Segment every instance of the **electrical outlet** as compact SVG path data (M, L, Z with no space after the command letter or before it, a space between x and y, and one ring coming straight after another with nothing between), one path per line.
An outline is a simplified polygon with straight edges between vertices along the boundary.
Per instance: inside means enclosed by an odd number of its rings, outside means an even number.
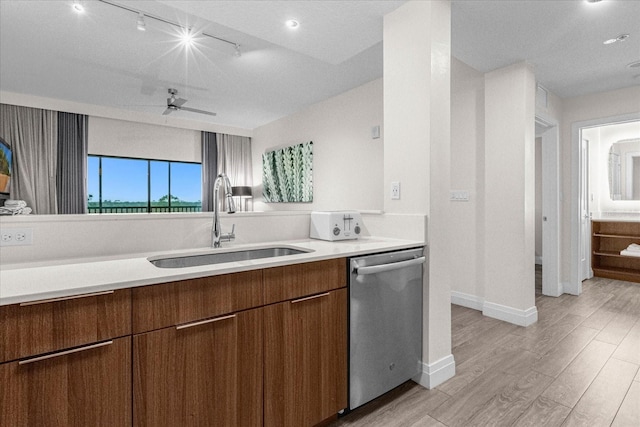
M395 200L399 200L400 198L400 182L391 182L391 199Z
M0 246L12 246L27 245L31 245L33 241L33 233L32 229L28 228L22 229L3 229L0 233Z

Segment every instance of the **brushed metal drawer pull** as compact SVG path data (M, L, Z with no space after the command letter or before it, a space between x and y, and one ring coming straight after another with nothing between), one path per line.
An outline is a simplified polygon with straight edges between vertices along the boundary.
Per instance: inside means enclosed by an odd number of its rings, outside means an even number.
M98 348L113 344L112 340L108 341L102 342L99 343L77 348L58 352L50 354L19 361L18 364L20 365L24 365L40 361L58 357L79 352Z
M20 303L19 306L22 307L28 306L48 303L76 299L112 294L114 293L114 289L109 291L105 291L78 295L63 297L35 301Z
M292 304L293 304L310 300L327 296L331 293L327 292L326 293L320 294L302 298L296 300L292 300L291 303Z
M234 313L233 315L229 315L227 316L210 319L196 322L182 325L176 326L176 330L180 330L188 328L205 324L212 323L216 322L233 318L237 317Z

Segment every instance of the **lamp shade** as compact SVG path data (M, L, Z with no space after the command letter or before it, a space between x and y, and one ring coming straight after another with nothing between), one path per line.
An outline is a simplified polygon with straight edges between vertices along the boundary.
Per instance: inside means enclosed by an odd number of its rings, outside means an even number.
M252 197L252 188L249 186L233 186L232 189L232 195L235 197Z

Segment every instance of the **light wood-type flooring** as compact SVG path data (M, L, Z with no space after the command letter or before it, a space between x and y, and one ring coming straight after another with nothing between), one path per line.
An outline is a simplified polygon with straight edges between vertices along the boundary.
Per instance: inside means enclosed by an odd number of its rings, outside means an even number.
M478 311L452 305L452 348L456 363L456 376L432 390L428 390L410 381L332 423L330 427L384 426L640 426L640 284L597 278L583 282L583 294L578 297L566 295L557 298L542 296L538 285L536 291L536 303L539 319L537 323L526 328L517 326L484 316Z

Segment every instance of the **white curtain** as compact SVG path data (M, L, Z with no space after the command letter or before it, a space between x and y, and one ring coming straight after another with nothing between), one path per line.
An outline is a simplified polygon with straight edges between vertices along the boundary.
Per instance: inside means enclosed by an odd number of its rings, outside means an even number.
M4 104L0 104L0 133L11 146L13 153L13 173L10 186L10 198L24 200L35 214L57 214L56 181L57 157L57 112L46 110Z
M225 173L229 178L232 186L253 186L252 172L251 138L233 135L220 134L216 134L218 173Z

